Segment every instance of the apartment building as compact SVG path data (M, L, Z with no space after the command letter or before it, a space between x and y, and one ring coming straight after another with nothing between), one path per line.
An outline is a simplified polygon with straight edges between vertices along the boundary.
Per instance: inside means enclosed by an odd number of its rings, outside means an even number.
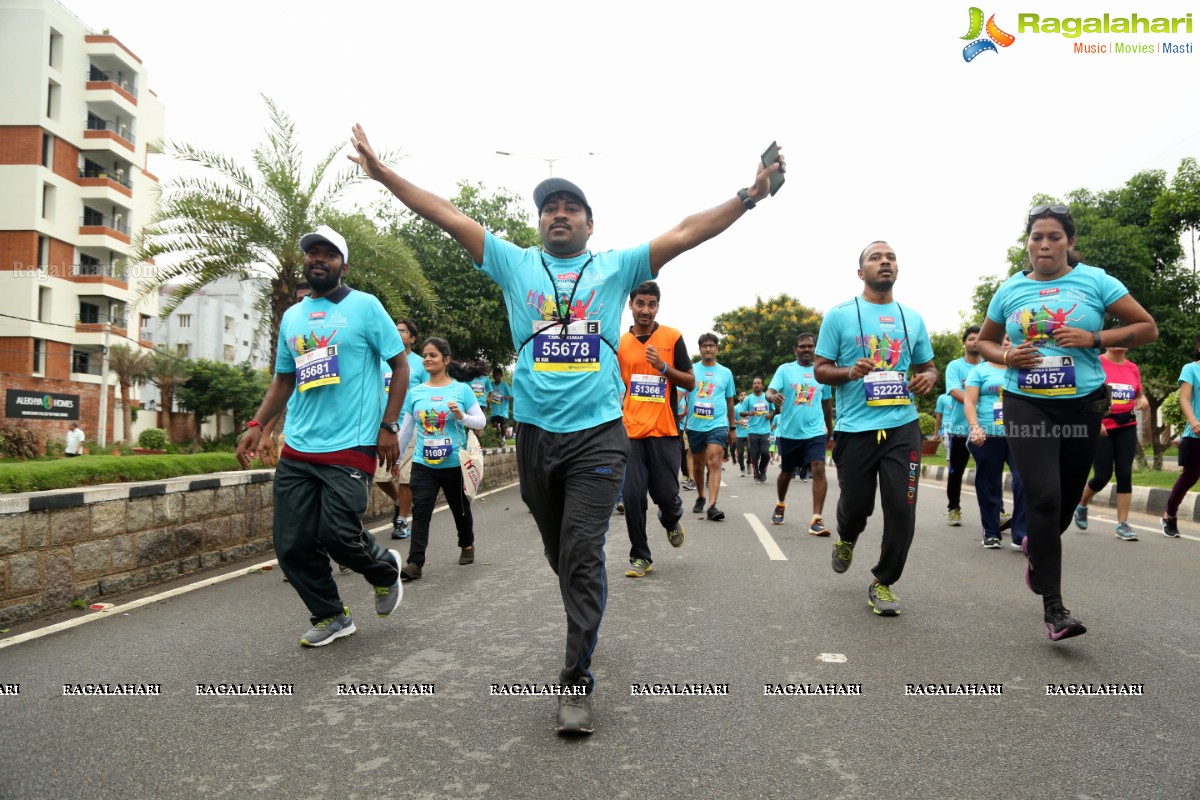
M55 0L3 0L0 11L0 161L0 386L5 396L6 425L19 421L56 436L65 431L67 420L77 420L89 439L126 439L114 396L115 376L103 374L106 347L120 343L137 348L153 347L150 323L159 309L157 293L134 304L147 276L125 265L136 235L152 213L158 179L148 169L148 160L164 131L164 106L149 88L148 70L132 49L113 35L93 30Z

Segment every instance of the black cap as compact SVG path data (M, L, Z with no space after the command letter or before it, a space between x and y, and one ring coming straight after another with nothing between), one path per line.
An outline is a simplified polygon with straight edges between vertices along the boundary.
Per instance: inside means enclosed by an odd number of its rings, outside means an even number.
M539 214L547 198L555 193L568 193L578 198L590 214L591 208L582 190L575 184L563 178L552 177L541 182L535 187L533 195Z

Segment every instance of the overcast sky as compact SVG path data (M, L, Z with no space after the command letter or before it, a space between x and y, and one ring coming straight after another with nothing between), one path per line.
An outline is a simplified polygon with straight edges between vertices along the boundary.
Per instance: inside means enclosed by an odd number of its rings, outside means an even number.
M233 155L246 163L268 120L259 93L270 95L292 114L312 158L347 138L351 123L360 120L376 148L404 148L403 174L428 189L449 196L461 178L515 190L528 199L555 157L554 172L582 186L596 212L592 249L629 247L662 233L688 214L722 202L752 180L758 156L773 139L782 145L789 164L787 185L723 235L670 263L660 275L664 296L659 321L682 329L690 346L722 311L785 292L822 311L860 292L856 256L870 240L888 239L900 258L896 298L922 312L931 330L957 329L978 276L1001 273L1034 193L1118 187L1139 169L1163 169L1172 177L1182 157L1200 155L1200 54L1075 54L1072 43L1200 43L1200 17L1192 23L1195 33L1066 36L1018 31L1017 15L1182 17L1195 6L1175 0L1064 2L1041 0L979 7L1016 41L965 63L970 2L712 3L707 2L509 3L259 2L212 0L200 5L127 0L68 0L67 7L97 31L106 27L141 58L165 107L167 137ZM161 157L152 167L165 182L175 170ZM353 199L374 200L374 187ZM498 149L533 157L500 157Z

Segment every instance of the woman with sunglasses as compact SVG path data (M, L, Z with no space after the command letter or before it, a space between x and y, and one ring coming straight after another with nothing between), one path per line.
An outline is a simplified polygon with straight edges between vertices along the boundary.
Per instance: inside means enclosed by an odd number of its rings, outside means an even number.
M413 496L412 534L407 562L401 570L401 579L407 582L421 578L428 544L430 522L439 490L443 493L454 518L461 550L459 565L471 564L474 560L474 535L470 500L464 492L459 453L466 443L467 429L481 430L485 425L486 419L471 386L450 376L451 348L444 339L434 337L426 340L421 349L423 366L428 374L428 381L408 389L399 438L401 452L414 434L418 437L414 450L410 484Z
M1101 420L1111 406L1098 353L1104 347L1132 347L1153 342L1159 336L1155 322L1120 282L1100 269L1080 264L1073 252L1077 228L1067 205L1038 205L1029 212L1026 228L1029 269L1006 280L993 296L977 343L982 357L1006 367L1002 407L1007 439L1019 473L1027 478L1025 488L1027 532L1023 548L1027 557L1026 584L1042 597L1048 636L1053 642L1085 633L1087 628L1064 607L1061 591L1062 554L1061 535L1069 526L1091 468ZM1105 315L1110 313L1124 324L1119 330L1103 331ZM1000 343L1007 332L1013 346L1005 348Z

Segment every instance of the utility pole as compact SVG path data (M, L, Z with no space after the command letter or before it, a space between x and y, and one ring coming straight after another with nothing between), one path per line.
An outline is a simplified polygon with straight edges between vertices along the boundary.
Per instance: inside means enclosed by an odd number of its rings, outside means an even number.
M107 426L107 398L109 367L109 349L112 323L110 307L110 313L106 315L104 326L104 338L102 362L100 391L98 431L97 439L98 447L102 448L106 446Z

